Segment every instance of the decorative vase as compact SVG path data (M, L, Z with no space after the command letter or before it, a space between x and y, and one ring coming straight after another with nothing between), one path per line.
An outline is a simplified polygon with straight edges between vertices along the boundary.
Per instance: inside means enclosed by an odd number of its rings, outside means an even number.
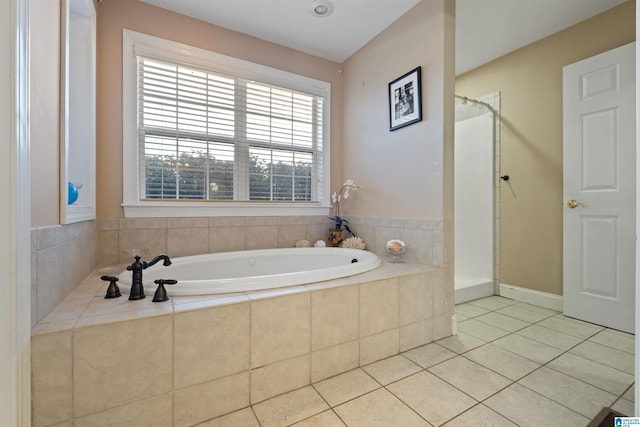
M329 232L329 244L334 247L338 247L342 240L342 230L338 229L330 229Z
M394 263L398 263L402 262L402 256L406 251L407 247L405 242L401 240L394 239L388 241L385 246L385 251L391 255L390 262Z

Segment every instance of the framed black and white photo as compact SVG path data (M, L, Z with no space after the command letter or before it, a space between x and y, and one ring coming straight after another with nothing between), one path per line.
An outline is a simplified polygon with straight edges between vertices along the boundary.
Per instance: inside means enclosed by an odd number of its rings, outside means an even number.
M421 100L421 67L419 66L389 83L389 113L390 123L389 130L393 131L402 127L421 121L422 117Z

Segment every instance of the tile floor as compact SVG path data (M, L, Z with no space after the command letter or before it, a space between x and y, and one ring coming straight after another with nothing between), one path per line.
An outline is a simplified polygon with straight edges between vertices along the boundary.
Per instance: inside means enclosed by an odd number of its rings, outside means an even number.
M392 427L433 426L459 427L542 426L584 427L606 405L628 415L633 415L634 336L565 317L558 312L495 296L456 305L459 334L374 363L254 405L242 410L202 424L207 427L336 426Z

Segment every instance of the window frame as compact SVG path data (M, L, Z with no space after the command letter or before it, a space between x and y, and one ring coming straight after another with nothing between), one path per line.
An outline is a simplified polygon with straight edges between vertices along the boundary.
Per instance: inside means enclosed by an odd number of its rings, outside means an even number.
M230 216L272 216L327 215L330 209L329 192L330 150L330 120L331 88L330 83L318 80L179 43L125 29L123 29L123 147L123 206L126 217L167 217ZM322 161L321 169L317 173L319 183L313 183L318 189L318 201L301 202L277 201L210 201L195 200L181 201L154 201L140 199L141 185L138 166L140 162L138 140L137 55L211 70L249 80L253 80L297 91L305 92L324 97L325 103L323 110Z

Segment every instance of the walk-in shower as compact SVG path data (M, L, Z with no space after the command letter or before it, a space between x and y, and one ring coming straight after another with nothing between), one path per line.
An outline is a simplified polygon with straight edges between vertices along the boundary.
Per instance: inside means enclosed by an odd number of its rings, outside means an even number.
M455 291L457 303L494 294L494 280L497 276L498 264L494 261L498 241L496 236L497 228L496 190L497 168L496 156L497 150L496 126L498 117L496 113L499 107L499 93L486 96L479 100L457 95L455 115L454 164L455 171L454 226L455 239L454 246Z

